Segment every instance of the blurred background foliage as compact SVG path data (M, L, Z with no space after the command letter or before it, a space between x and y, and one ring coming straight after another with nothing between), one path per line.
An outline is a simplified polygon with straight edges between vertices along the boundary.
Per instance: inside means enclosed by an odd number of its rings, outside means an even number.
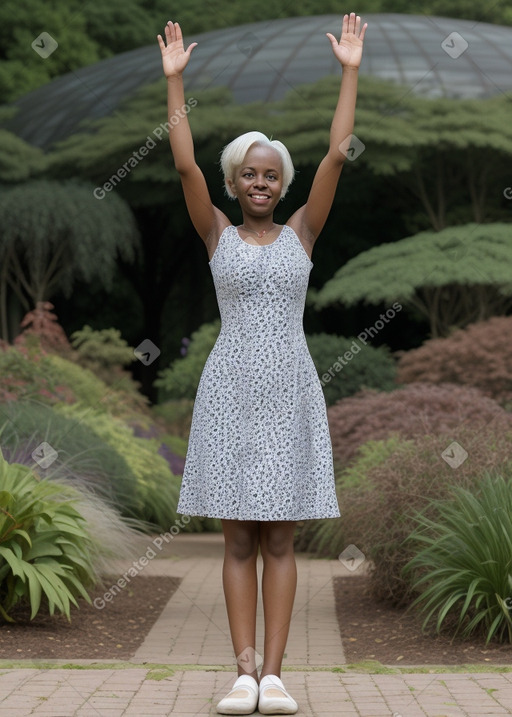
M509 98L499 93L486 100L425 99L398 85L366 76L360 78L355 130L367 147L356 163L346 163L332 211L315 252L304 322L308 348L321 378L345 351L354 357L324 383L342 519L299 522L296 547L333 558L353 542L370 558L373 595L405 607L415 601L444 610L447 586L435 583L438 554L422 550L420 524L436 542L459 507L468 507L468 490L494 521L487 532L490 559L496 566L489 589L474 596L487 602L487 617L479 626L477 602L453 602L456 630L470 624L485 637L497 619L494 639L509 640L512 633L502 606L512 594L502 547L493 544L491 532L505 529L511 522L492 508L509 502L512 471L511 255L510 200L502 192L510 183L512 136ZM0 611L5 617L22 595L37 613L41 600L67 614L74 597L97 582L138 531L168 531L179 517L175 512L198 380L221 327L206 253L189 220L166 138L101 202L92 195L165 118L165 79L131 95L119 109L125 121L121 132L117 116L85 121L80 131L45 152L0 128L0 445L4 456L0 463ZM341 12L338 0L276 0L272 3L182 0L170 8L164 0L114 0L104 4L57 0L43 4L30 0L4 3L0 9L0 124L15 113L11 101L59 76L117 54L153 43L168 19L179 20L187 35L273 18ZM239 133L255 128L285 139L298 170L291 195L281 205L276 220L281 223L305 200L316 168L327 146L340 77L328 77L300 88L278 102L238 106L225 88L197 92L198 108L189 114L199 163L205 173L214 203L238 221L224 193L218 166L219 149ZM512 8L503 2L488 7L475 0L360 0L358 13L414 13L512 25ZM456 559L447 566L458 589L468 595L473 581L487 579L478 550L467 541L473 571L465 582ZM30 47L33 38L49 27L59 39L59 50L43 62ZM52 502L56 494L84 543L53 550L49 543L66 539L62 516ZM147 367L135 359L134 348L147 336L162 350L160 358ZM365 343L357 339L397 300L405 308ZM62 562L77 565L57 604L47 576L62 577ZM39 467L32 454L46 440L58 454L49 468ZM468 455L455 470L442 456L455 441ZM220 530L220 521L194 517L182 530ZM464 522L451 520L451 534L467 540ZM35 515L45 503L54 523L45 525ZM6 511L23 526L16 533Z

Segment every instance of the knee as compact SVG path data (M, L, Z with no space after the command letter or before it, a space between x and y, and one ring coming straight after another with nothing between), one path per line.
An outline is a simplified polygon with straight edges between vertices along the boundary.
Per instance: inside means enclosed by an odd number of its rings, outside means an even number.
M253 559L256 559L258 551L258 541L256 536L250 535L244 533L242 534L230 537L230 539L225 541L225 555L230 558L240 561L245 561Z
M293 541L293 536L288 533L289 532L282 534L278 532L272 533L271 531L262 542L261 548L263 558L279 559L287 557L293 556L294 552Z

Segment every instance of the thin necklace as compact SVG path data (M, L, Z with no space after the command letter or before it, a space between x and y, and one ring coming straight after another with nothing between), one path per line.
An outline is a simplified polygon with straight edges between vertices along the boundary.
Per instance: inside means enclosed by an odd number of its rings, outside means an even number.
M267 230L262 230L264 231L259 232L256 230L248 228L243 224L242 223L241 228L245 229L247 231L251 232L256 233L259 238L261 238L268 232L274 229L276 225L273 223L272 227Z

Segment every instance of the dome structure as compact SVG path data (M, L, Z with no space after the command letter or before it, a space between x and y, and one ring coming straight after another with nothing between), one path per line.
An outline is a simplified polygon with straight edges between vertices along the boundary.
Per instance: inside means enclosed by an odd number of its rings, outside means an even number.
M403 14L365 14L362 19L368 22L364 55L359 73L407 84L416 94L433 97L480 98L512 91L512 28L466 20ZM184 43L198 42L184 75L186 94L216 86L227 86L238 103L278 100L295 87L341 72L324 34L329 31L339 38L342 20L338 14L287 18L248 24L187 37ZM15 104L18 108L18 114L4 126L34 145L45 148L75 132L82 119L95 119L112 114L123 99L132 95L141 87L162 78L160 51L155 37L154 44L115 56L60 77L20 98Z

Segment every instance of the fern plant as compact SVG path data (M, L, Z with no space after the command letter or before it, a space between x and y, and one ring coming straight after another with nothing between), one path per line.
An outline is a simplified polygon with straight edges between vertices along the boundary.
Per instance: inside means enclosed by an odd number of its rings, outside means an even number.
M486 645L492 639L512 643L512 482L499 475L486 474L476 492L459 487L454 488L452 499L431 501L438 511L434 521L421 514L416 517L418 526L408 539L417 552L404 568L404 574L413 577L413 589L421 592L414 602L426 615L423 625L424 629L434 618L437 632L448 623L456 635L468 636L483 630L486 636Z

